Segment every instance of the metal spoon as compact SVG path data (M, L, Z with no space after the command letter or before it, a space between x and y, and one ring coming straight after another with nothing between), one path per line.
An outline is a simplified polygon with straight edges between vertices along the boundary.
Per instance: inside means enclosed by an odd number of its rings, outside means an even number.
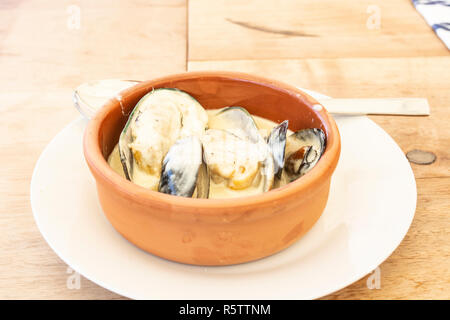
M382 98L374 99L370 98L364 99L322 99L316 99L331 113L341 115L361 115L368 114L375 115L379 114L384 115L430 115L430 110L427 99L423 98ZM140 82L141 81L131 80L107 79L83 83L75 89L73 97L75 105L82 115L91 119L98 110L111 98L116 96L119 92ZM315 108L322 108L318 104Z
M107 101L113 97L117 96L118 93L123 90L139 83L141 81L112 79L105 79L107 80L102 80L87 82L82 84L75 89L73 95L73 99L75 106L84 117L90 119L95 115L96 111L100 109Z

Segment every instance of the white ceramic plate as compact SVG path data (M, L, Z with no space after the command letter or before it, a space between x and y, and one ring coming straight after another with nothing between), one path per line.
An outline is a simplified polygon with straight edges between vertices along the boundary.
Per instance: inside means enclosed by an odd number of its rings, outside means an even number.
M95 182L86 165L82 150L82 137L87 121L81 118L71 123L57 135L45 149L36 164L31 183L31 201L33 213L40 232L55 252L71 267L90 280L110 290L127 297L139 299L308 299L317 298L338 290L367 275L386 259L402 241L413 219L416 203L416 189L414 176L406 157L389 135L367 117L338 117L337 121L342 141L341 157L333 177L327 206L322 216L313 228L299 241L282 252L258 261L228 267L199 267L170 262L147 253L134 246L116 232L102 213L97 197ZM317 97L324 97L318 94L311 93Z

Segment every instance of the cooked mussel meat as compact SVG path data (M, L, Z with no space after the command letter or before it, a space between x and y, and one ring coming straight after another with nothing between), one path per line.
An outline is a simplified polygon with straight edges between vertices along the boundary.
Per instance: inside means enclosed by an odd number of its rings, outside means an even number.
M204 149L205 161L210 170L211 177L214 183L218 183L225 180L228 187L235 190L242 190L250 187L254 187L263 192L270 190L273 186L274 178L274 161L268 145L261 135L256 124L251 116L244 108L238 107L227 107L219 111L209 119L209 126L215 129L208 129L202 139Z
M152 91L141 98L133 110L120 136L118 145L120 158L126 178L139 185L154 190L158 189L162 168L163 160L169 150L177 140L191 136L201 137L205 130L208 119L206 112L200 104L188 94L180 90L168 88L161 88Z
M324 151L326 144L326 138L325 133L320 129L315 128L311 129L305 129L297 131L288 137L287 141L286 154L285 169L290 178L291 181L294 180L310 171L314 167L321 157Z

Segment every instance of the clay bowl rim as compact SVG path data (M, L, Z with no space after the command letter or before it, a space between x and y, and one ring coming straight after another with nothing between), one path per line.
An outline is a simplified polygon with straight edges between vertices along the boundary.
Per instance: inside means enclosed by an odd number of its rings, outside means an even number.
M199 71L175 74L142 82L122 91L120 95L122 100L126 99L131 93L147 87L153 83L169 82L173 80L183 80L199 78L223 78L229 80L235 80L252 83L272 88L285 94L293 95L302 102L316 114L324 127L327 135L327 143L326 148L321 158L313 169L299 179L279 188L260 194L236 198L216 199L209 199L189 198L170 195L146 189L131 182L122 177L110 168L102 153L99 136L102 123L110 112L121 105L116 98L110 99L96 114L89 122L85 130L83 145L84 155L86 160L96 180L100 177L118 193L122 194L132 201L138 202L146 205L175 206L193 209L210 209L252 206L278 202L293 196L300 196L325 179L330 178L336 167L340 152L340 135L335 121L322 105L311 96L299 89L282 82L244 73L224 71ZM321 105L320 111L313 109L312 105ZM216 211L210 211L210 215L214 215Z

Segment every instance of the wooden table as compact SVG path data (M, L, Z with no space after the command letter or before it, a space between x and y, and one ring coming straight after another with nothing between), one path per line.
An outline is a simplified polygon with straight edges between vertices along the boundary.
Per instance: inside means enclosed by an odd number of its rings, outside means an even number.
M196 0L107 1L3 0L0 5L0 68L2 72L0 95L0 129L2 157L0 163L0 298L121 299L121 297L81 277L81 289L69 289L68 283L74 275L49 247L38 231L33 219L29 199L29 186L33 167L41 151L55 134L79 114L72 106L71 93L75 86L87 80L109 78L145 79L186 70L220 69L245 71L279 79L335 97L427 97L431 106L431 117L378 116L372 118L394 138L405 153L413 149L428 151L436 155L437 159L432 165L412 165L417 184L418 200L416 215L410 230L402 243L380 267L381 288L370 290L367 286L367 277L325 298L332 299L381 299L450 298L450 181L449 166L450 129L450 59L449 52L407 0L276 1Z

